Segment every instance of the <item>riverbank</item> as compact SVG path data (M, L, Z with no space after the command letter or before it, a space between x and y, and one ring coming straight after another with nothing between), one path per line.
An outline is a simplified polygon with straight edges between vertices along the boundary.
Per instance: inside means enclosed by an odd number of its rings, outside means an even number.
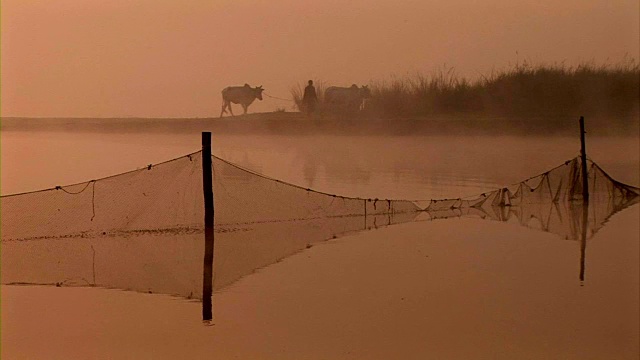
M273 112L269 113L258 113L220 118L30 118L6 117L1 119L0 126L1 131L50 131L73 132L102 132L125 133L133 132L156 133L192 133L207 131L230 134L278 134L315 135L319 134L338 135L387 135L391 136L414 135L509 135L572 136L576 134L579 115L553 118L545 117L492 117L468 114L450 115L437 115L425 117L409 117L387 118L360 116L355 117L318 115L309 117L297 112ZM586 115L587 130L601 136L637 136L640 130L640 120L639 116L627 117L590 117Z

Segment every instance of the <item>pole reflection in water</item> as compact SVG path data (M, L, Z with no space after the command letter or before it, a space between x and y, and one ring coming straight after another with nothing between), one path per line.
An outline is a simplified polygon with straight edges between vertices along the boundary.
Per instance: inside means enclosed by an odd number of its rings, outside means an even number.
M582 229L580 243L580 272L579 277L582 286L584 284L585 276L586 251L586 243L588 223L588 214L589 202L587 201L583 204L582 219Z

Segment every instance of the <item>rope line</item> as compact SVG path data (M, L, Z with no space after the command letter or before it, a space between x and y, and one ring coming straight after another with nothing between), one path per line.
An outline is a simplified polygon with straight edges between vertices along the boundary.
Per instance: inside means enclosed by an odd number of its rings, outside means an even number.
M95 180L91 180L87 182L86 182L85 186L80 190L76 192L69 191L67 190L62 186L57 186L56 185L55 190L61 190L66 193L71 195L75 195L83 193L88 187L90 184L95 182ZM74 185L69 185L65 187L76 186Z
M337 195L315 190L297 185L273 178L250 169L243 167L239 165L218 157L212 154L212 157L227 164L240 170L246 172L264 179L272 181L286 185L303 190L323 195L337 197L345 199L356 200L367 200L371 201L374 199L366 198L352 197ZM411 201L409 200L403 200L406 201ZM397 199L393 201L398 201Z
M95 217L95 186L96 182L94 181L93 180L92 193L92 216L90 220L92 222ZM95 279L95 276L94 277Z
M96 182L140 171L149 170L154 167L165 164L185 158L189 158L192 162L192 156L202 152L202 149L182 156L153 165L150 164L142 168L129 171L93 180L51 188L27 192L5 195L0 196L0 198L6 198L20 195L37 193L54 190L61 190L66 193L72 195L76 195L84 192L92 183L92 201L94 205L92 220L95 215L95 184ZM568 160L544 172L516 183L501 187L475 195L454 198L436 199L377 199L375 200L405 201L413 203L452 200L475 200L504 188L524 184L531 188L526 182L539 177L544 176L553 171L569 164L579 158L579 157ZM374 199L368 198L344 196L329 193L308 188L274 178L260 173L229 161L212 154L212 157L240 170L267 180L294 187L303 190L327 196L339 197L344 199L374 201ZM605 175L611 181L619 185L635 189L638 189L638 187L622 183L614 179L592 160L588 158L589 161ZM70 191L65 188L81 185L86 184L83 188L76 192ZM537 188L540 184L532 188Z
M270 98L286 101L291 102L295 102L294 100L290 99L281 98L269 95L269 94L263 92L264 95Z
M182 159L186 157L191 160L191 156L202 152L202 150L194 152L165 161L158 163L154 165L146 165L145 167L116 174L96 179L91 181L95 182L113 178L120 176L129 174L145 170L149 170L153 167L165 164ZM70 187L80 185L89 182L85 181L77 183L49 188L39 190L17 193L13 194L1 195L0 198L6 198L21 195L31 194L55 190L62 190L64 191L63 187Z
M563 162L563 163L537 175L528 178L522 181L481 193L481 194L455 198L435 199L377 199L343 196L324 192L304 187L277 179L271 177L226 160L212 154L212 157L240 170L267 180L294 187L303 190L316 193L323 195L344 198L342 199L375 201L381 200L390 201L405 201L414 203L421 202L432 202L453 201L457 200L464 201L468 201L479 200L483 197L505 188L522 184L526 185L530 188L535 190L542 184L542 180L536 187L530 187L526 182L539 177L543 177L553 171L568 165L577 159L577 157Z

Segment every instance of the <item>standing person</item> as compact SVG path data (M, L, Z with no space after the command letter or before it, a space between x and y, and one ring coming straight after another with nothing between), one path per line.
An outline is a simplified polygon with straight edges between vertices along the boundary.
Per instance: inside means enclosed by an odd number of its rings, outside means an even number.
M302 101L303 105L303 110L308 114L315 113L316 107L318 101L316 91L312 80L308 80L308 84L305 88L303 97Z

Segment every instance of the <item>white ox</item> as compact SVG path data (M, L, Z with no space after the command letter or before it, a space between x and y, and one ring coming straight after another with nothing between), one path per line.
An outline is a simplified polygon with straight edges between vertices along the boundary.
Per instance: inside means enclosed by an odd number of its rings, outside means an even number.
M262 93L264 89L260 86L253 88L248 84L243 85L245 86L234 86L226 87L222 92L223 103L220 118L225 112L227 107L233 117L231 103L242 105L245 115L247 112L247 108L256 98L262 101Z
M350 87L337 87L333 86L326 89L325 94L324 101L328 109L334 111L356 112L364 109L364 100L371 97L370 89L366 86L359 87L354 84Z

